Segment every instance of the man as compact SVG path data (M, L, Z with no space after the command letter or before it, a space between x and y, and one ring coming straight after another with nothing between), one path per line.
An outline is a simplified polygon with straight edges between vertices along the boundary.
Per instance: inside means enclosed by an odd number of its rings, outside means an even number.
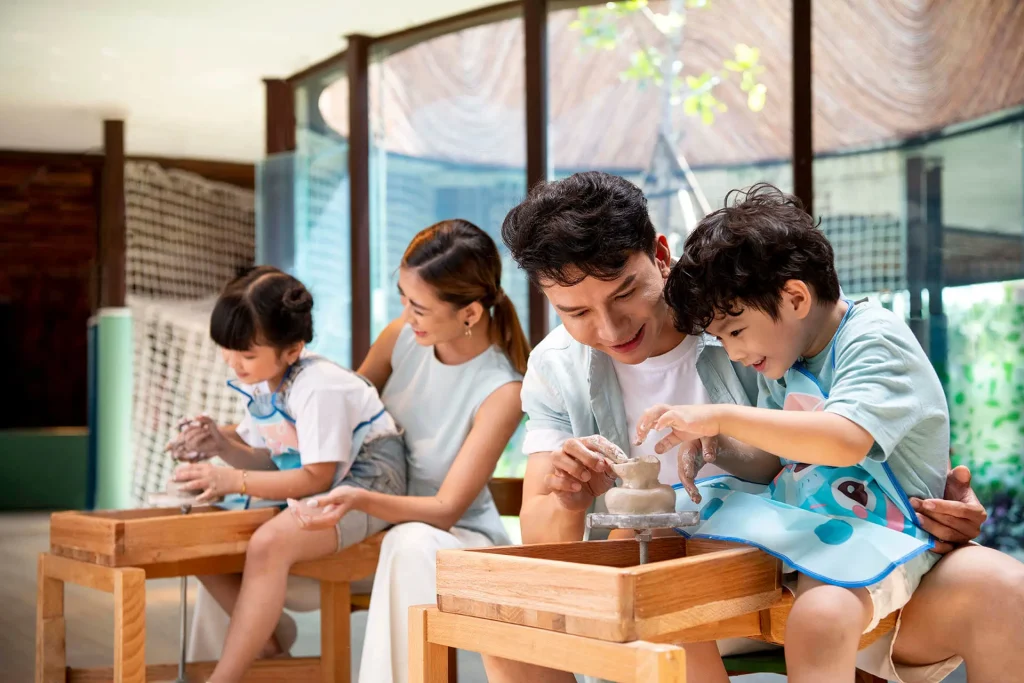
M503 238L520 267L540 286L563 321L533 352L522 390L523 407L529 418L523 449L529 455L521 516L524 543L580 540L586 513L614 483L602 457L612 443L634 455L653 452L654 438L637 447L630 437L642 412L654 404L755 403L757 389L753 371L731 363L723 348L708 338L687 337L676 330L661 292L672 262L666 238L655 233L641 190L623 179L594 171L539 186L504 219ZM895 681L939 681L965 659L973 681L1012 681L1024 667L1024 565L991 549L968 545L945 557L926 577L903 612L896 630L859 654L858 667ZM977 536L985 514L969 486L969 472L959 467L947 478L946 500L915 501L922 526L938 538L945 553ZM683 446L678 461L692 469L690 453L696 448L743 478L764 480L771 460L737 443L724 439ZM487 660L490 681L571 681L567 674L499 660ZM662 455L662 482L691 480L694 471L677 472L675 454ZM690 662L706 672L708 662Z

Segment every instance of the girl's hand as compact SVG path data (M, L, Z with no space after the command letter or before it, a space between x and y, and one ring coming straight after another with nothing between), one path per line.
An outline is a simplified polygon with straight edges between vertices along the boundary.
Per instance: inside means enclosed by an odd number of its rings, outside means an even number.
M174 480L182 489L190 491L203 491L196 499L197 503L211 502L232 493L240 493L243 471L234 468L214 466L208 463L197 463L178 466L175 471Z
M335 526L348 511L358 508L359 497L362 493L362 489L350 486L339 486L326 494L302 501L291 499L287 501L290 511L303 529L310 530L329 529Z
M235 446L223 435L216 424L209 416L202 415L197 417L181 419L178 424L179 434L164 448L176 460L187 462L197 462L221 456Z

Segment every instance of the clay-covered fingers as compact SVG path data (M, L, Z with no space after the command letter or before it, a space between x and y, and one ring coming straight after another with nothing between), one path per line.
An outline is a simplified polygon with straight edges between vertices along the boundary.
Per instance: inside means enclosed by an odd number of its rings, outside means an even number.
M603 473L609 471L609 465L607 457L604 453L607 449L606 445L594 440L594 437L585 437L586 440L574 438L566 441L560 451L556 451L552 459L552 464L556 469L584 482L589 482L595 473Z
M592 435L578 439L579 442L592 451L601 455L615 463L625 462L629 457L619 447L608 439L600 435Z
M658 404L646 410L642 415L637 424L637 429L635 445L639 445L645 442L652 429L657 429L655 426L666 413L671 410L671 406L664 404Z
M695 483L696 476L703 464L702 448L699 440L693 440L681 444L677 453L677 468L680 481L689 496L694 503L699 503L702 498Z

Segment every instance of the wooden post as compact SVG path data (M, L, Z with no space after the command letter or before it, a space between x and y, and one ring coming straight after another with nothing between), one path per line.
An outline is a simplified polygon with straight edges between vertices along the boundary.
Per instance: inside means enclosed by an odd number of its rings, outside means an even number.
M548 43L546 30L547 26L548 0L523 0L523 19L525 52L526 126L527 147L526 170L527 190L548 179L548 104L547 53ZM537 286L531 284L529 288L528 335L532 346L539 344L548 332L548 301Z
M368 77L370 38L364 35L354 34L348 36L348 46L346 52L346 71L349 88L349 153L351 254L352 348L351 367L357 368L368 353L371 343L370 202L369 164L370 138Z
M409 621L409 683L448 683L448 647L429 642L429 618L433 608L425 606L415 606L410 608Z
M320 581L321 607L321 649L320 666L322 683L348 683L351 675L351 639L350 626L351 602L350 583L325 581Z
M293 88L289 82L281 79L264 79L265 88L266 118L266 153L270 155L294 150L296 146L296 125Z
M145 571L137 568L117 569L114 578L114 663L113 670L115 683L146 683L145 642Z
M104 120L104 154L101 176L99 249L99 307L122 307L125 302L125 260L126 238L124 188L125 149L124 144L124 122L119 120Z
M47 576L45 554L39 556L37 571L37 604L35 662L35 683L64 683L66 662L66 628L64 614L64 581Z
M807 212L813 216L813 125L812 0L791 0L792 14L792 65L792 147L793 161L792 165L794 194L802 201Z
M658 683L686 683L686 675L685 652L682 648L664 649L664 646L650 646L651 649L641 649L637 654L637 669L636 680L645 682Z

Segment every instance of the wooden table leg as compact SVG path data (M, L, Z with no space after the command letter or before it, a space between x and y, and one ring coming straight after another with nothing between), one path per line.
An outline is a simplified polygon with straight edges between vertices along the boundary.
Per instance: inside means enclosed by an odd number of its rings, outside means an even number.
M351 592L349 583L320 581L321 600L321 683L350 683L351 671Z
M433 608L428 606L415 606L410 608L409 623L409 683L448 683L449 647L428 642L428 620Z
M66 662L66 630L64 614L64 581L48 576L46 572L45 553L39 556L37 572L37 606L35 660L35 683L64 683Z
M654 683L686 683L686 674L685 651L681 649L673 650L646 650L637 653L638 666L636 680Z
M146 677L145 648L145 570L136 568L113 569L114 619L114 662L113 667L114 683L145 683Z

